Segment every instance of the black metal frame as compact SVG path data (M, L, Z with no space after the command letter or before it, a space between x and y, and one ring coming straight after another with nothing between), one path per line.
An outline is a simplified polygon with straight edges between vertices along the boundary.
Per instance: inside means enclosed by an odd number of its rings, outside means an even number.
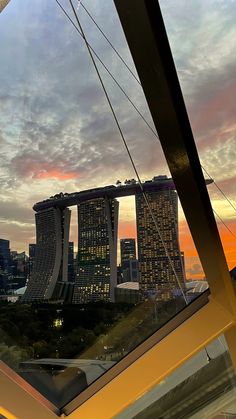
M200 164L192 132L177 75L162 17L160 8L157 0L114 0L126 38L138 72L150 111L160 139L161 144L195 244L210 287L214 283L210 298L217 294L223 302L225 294L224 285L220 279L229 277L228 269L211 206ZM91 385L83 392L65 406L61 411L67 415L77 408L119 374L191 316L208 302L209 291L207 291L178 314L159 330Z
M115 5L140 79L149 108L179 197L195 244L207 279L210 285L214 282L212 297L216 293L224 298L224 288L220 280L215 282L215 278L221 278L229 275L227 265L207 190L191 128L167 36L158 0L114 0ZM203 294L202 298L187 307L173 319L122 360L66 406L63 410L67 415L89 398L153 346L193 314L190 310L204 300L206 294Z
M210 284L217 277L227 275L228 269L213 212L203 176L199 159L190 124L173 59L158 0L114 0L127 41L140 79L148 105L174 182L196 247L206 276ZM218 283L218 289L212 293L221 291L222 287Z

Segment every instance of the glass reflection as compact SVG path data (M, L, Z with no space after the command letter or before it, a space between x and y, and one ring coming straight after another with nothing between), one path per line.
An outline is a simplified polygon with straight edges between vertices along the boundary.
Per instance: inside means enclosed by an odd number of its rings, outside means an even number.
M153 333L165 324L208 287L183 215L178 206L178 198L158 142L153 140L153 131L148 130L125 97L106 79L125 131L131 142L130 149L142 176L144 196L128 164L124 148L120 145L105 102L80 39L55 2L14 0L1 13L1 38L5 40L0 46L2 60L0 69L1 121L1 188L0 287L1 291L0 312L0 355L3 360L55 404L61 407L77 395ZM121 66L91 27L80 7L81 15L90 38L106 63L110 63L112 71L138 103L145 118L150 117L136 80L121 74ZM107 1L99 4L93 2L93 15L99 20L101 7L108 19L102 20L112 39L116 39L121 52L132 67L131 61L112 3Z
M231 416L229 415L235 412L236 376L231 361L224 336L221 336L196 355L141 398L116 417L116 419L129 419L175 418L179 417L196 419L205 417L212 419Z
M235 134L236 130L235 119L235 59L236 11L234 1L227 1L201 0L194 2L179 1L178 4L172 1L160 0L160 4L171 48L195 140L199 154L204 176L212 178L214 182L209 186L208 190L225 253L229 269L235 268L236 262L236 254L235 250L236 234L235 213L236 209L235 182Z

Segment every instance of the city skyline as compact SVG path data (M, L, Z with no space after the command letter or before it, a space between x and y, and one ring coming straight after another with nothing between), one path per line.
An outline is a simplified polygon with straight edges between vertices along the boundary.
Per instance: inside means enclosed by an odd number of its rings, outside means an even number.
M171 300L174 291L179 290L183 293L185 289L184 257L179 244L178 221L178 204L177 193L172 179L166 176L160 175L139 185L134 179L126 180L124 186L120 182L114 185L82 191L78 193L68 194L59 193L34 205L36 226L36 246L29 245L29 254L33 250L33 268L29 276L29 280L22 301L61 300L65 285L68 281L69 263L69 255L73 242L69 242L69 232L71 212L68 207L77 205L78 217L78 253L76 263L76 272L74 284L74 290L72 304L82 304L94 301L115 302L115 288L121 281L117 279L117 239L119 216L119 204L116 197L135 195L138 259L137 261L135 239L120 240L122 282L133 281L138 282L142 295L146 296L150 293L157 295L159 300ZM73 257L70 263L74 266ZM7 245L9 250L9 242L5 241Z
M0 34L4 41L0 47L2 62L0 73L2 83L0 88L1 108L1 183L0 224L1 236L11 241L12 248L20 251L27 250L28 244L34 241L35 235L33 203L62 190L69 192L113 183L118 179L123 180L134 176L116 130L93 70L82 42L55 4L49 4L46 0L22 3L16 0L9 3L0 16L1 21ZM235 125L235 81L234 36L236 32L236 18L233 3L221 1L217 2L198 0L191 8L190 14L186 2L171 3L160 1L195 138L203 165L231 200L235 204L235 152L234 147ZM142 179L150 178L157 173L168 174L168 170L159 144L124 98L105 75L105 81L116 107L127 139ZM97 33L81 9L80 13L91 42L147 118L149 114L141 91ZM87 6L131 67L132 62L111 1L105 1L100 14L101 2L95 1ZM180 241L186 257L186 269L190 278L201 274L199 262L182 214L180 214ZM120 202L120 226L119 237L136 237L133 198L123 198ZM208 189L216 211L235 235L235 212L212 184ZM236 265L235 240L221 223L218 223L230 269ZM70 240L77 242L76 214L73 210ZM36 36L40 32L40 40Z

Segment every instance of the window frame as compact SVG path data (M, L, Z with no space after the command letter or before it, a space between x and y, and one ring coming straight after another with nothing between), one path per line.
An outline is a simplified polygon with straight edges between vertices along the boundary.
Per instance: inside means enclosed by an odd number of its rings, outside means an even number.
M57 418L61 413L61 417L91 419L96 411L96 419L112 418L145 393L221 334L225 334L233 365L236 372L236 293L227 266L225 257L202 172L192 132L177 75L159 5L157 0L114 0L115 5L149 106L170 171L210 288L209 300L192 313L188 311L191 305L186 308L141 345L82 393L60 411L54 407L34 389L21 379L16 378L17 374L1 366L0 378L3 390L1 397L3 407L14 415L26 418L26 413L37 419L39 410L42 418ZM157 363L158 358L162 361Z

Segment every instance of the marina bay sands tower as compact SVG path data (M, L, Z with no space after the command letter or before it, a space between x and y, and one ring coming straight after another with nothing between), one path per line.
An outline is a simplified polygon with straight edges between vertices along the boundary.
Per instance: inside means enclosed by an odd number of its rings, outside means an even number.
M29 279L26 291L23 297L22 301L47 300L63 300L63 289L69 289L71 284L68 283L68 251L70 216L69 206L77 205L78 213L78 249L77 272L72 302L82 304L91 301L114 301L114 293L117 282L117 240L119 204L117 197L135 196L139 271L139 288L144 298L154 298L158 300L166 300L173 298L173 294L185 289L183 256L180 250L178 232L178 203L177 194L172 179L162 176L158 176L142 183L142 192L139 185L133 178L122 185L112 185L71 193L60 193L34 205L36 224L36 253L34 267ZM149 205L147 206L143 192L145 192Z
M147 192L146 194L152 214L146 203L142 193L137 193L135 197L136 205L136 218L138 249L139 271L140 278L139 281L139 288L143 295L149 296L159 300L167 300L173 297L173 292L179 292L185 289L183 256L180 250L178 232L178 200L176 191L172 188L163 189Z
M30 276L26 291L21 301L32 301L55 300L60 299L60 293L61 285L67 282L68 264L68 255L69 233L70 219L71 211L67 208L58 208L53 207L40 211L35 214L36 226L36 250L35 261L33 271Z
M78 271L74 290L73 303L86 303L90 301L110 301L114 302L114 289L117 283L117 239L119 202L115 199L111 199L105 197L81 202L78 206Z

